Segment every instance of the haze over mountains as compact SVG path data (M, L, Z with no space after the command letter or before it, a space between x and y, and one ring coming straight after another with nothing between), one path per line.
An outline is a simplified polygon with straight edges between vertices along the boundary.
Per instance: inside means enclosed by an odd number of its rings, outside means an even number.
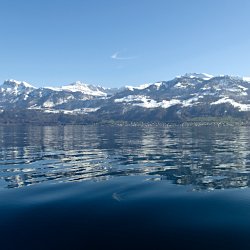
M0 87L0 106L1 114L0 119L5 120L14 113L18 114L30 112L39 112L39 114L60 114L81 115L81 119L97 121L103 120L128 121L184 121L191 118L198 117L219 117L223 116L242 117L248 117L250 113L250 79L245 77L238 77L225 75L219 76L214 76L203 73L201 74L193 73L178 76L171 80L142 85L137 87L128 86L117 89L107 88L86 84L79 81L62 87L47 87L37 88L28 83L14 80L6 80Z

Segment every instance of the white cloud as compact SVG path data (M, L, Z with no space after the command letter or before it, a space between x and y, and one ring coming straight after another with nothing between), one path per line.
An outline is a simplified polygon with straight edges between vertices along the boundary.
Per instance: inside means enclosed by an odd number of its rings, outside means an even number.
M116 60L131 60L136 58L137 57L133 56L128 57L120 56L120 52L115 52L113 55L112 54L110 58Z

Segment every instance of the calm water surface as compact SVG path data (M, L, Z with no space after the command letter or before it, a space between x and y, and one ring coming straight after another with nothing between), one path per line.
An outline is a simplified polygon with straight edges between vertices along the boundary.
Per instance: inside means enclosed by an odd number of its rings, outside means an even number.
M175 127L147 126L143 127L89 126L56 126L52 127L24 126L1 126L0 131L0 249L250 249L250 128L226 126Z

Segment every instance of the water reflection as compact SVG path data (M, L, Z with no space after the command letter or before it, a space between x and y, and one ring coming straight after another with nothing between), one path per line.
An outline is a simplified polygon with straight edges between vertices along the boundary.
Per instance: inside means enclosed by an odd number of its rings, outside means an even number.
M44 182L61 182L80 181L89 179L97 181L112 178L116 176L137 175L149 175L151 181L170 180L177 185L193 185L194 190L209 189L236 188L249 186L250 138L248 127L217 127L213 126L189 127L162 127L158 126L138 127L129 127L81 126L35 127L1 126L0 131L0 178L2 187L14 188Z

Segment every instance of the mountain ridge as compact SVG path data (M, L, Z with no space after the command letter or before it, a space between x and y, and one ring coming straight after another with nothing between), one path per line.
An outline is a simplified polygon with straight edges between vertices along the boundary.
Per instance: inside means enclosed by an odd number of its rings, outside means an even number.
M0 108L1 112L9 112L12 110L34 110L45 113L61 113L75 115L85 115L83 119L102 120L146 121L181 121L195 117L213 116L217 117L221 116L248 117L250 113L250 83L247 77L243 77L224 75L214 76L204 73L188 73L181 76L178 76L168 81L161 81L154 83L141 85L137 87L127 86L118 89L106 88L88 84L78 81L77 82L59 87L50 87L36 88L30 84L14 80L5 81L0 87Z

